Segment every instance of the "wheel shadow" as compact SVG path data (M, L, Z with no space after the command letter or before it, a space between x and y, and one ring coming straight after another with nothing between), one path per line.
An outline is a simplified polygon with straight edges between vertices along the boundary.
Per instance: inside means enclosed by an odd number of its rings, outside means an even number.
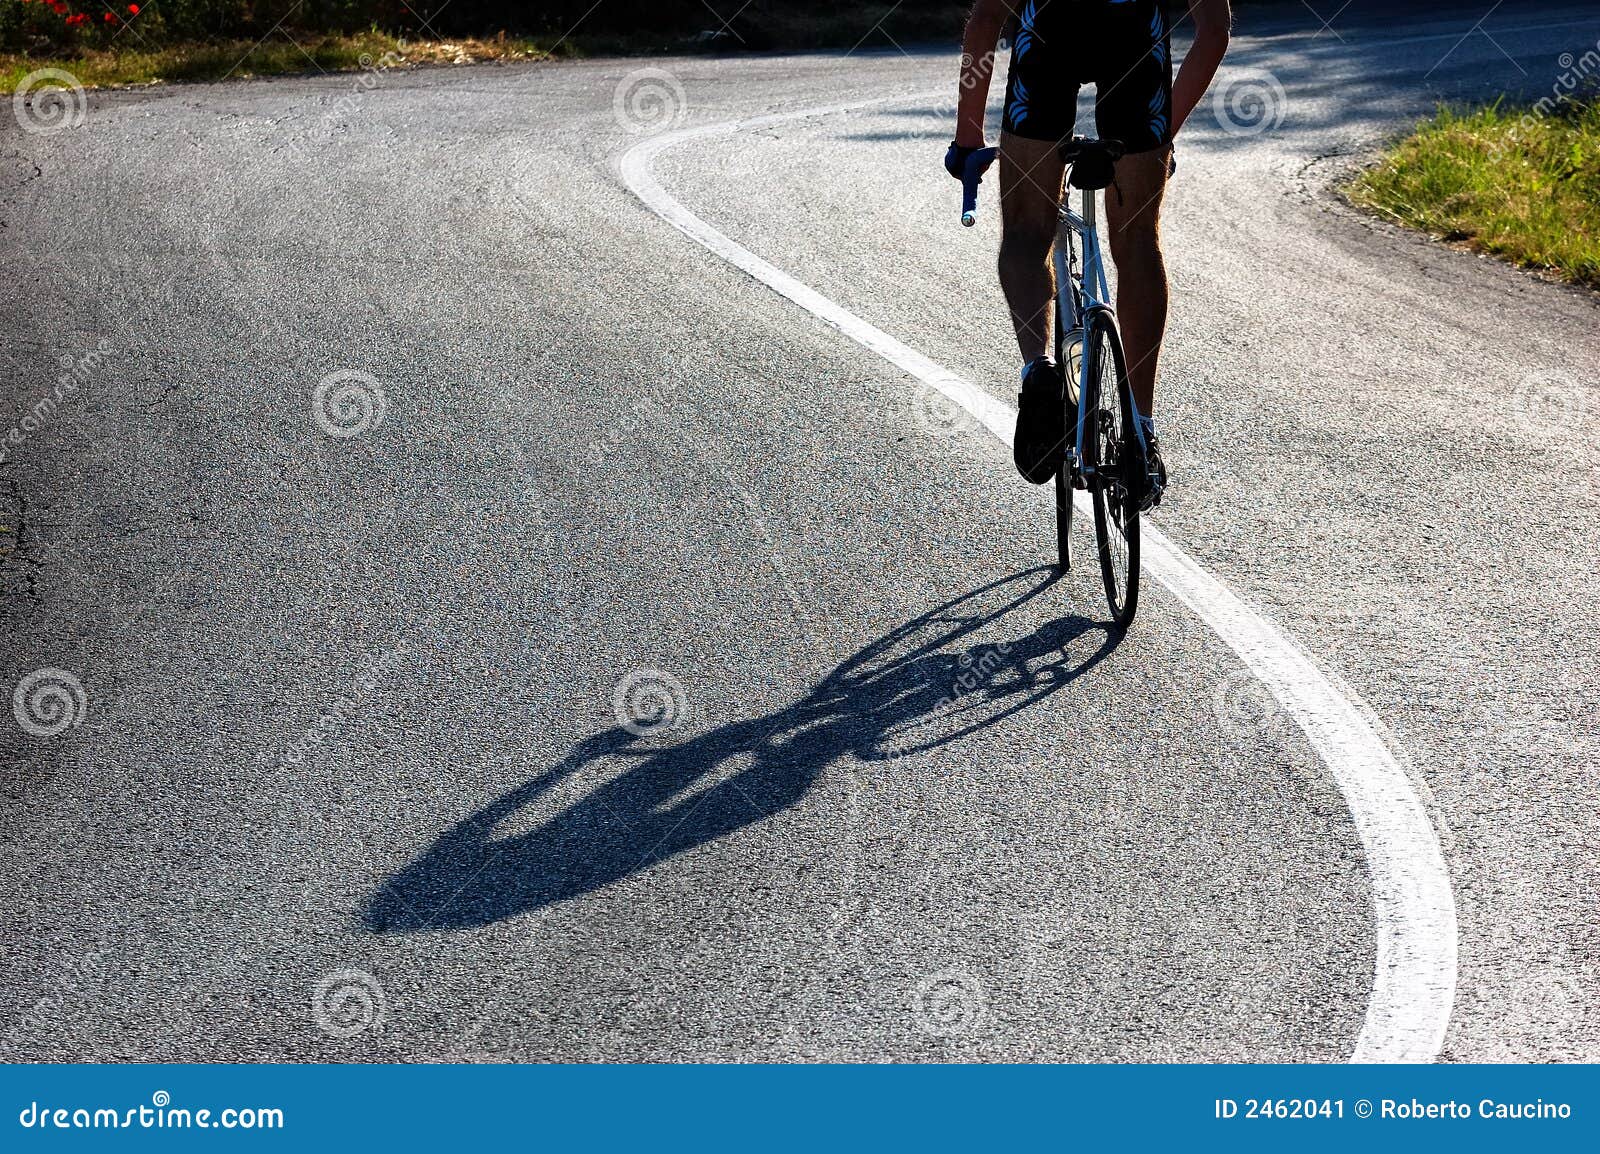
M1041 567L993 582L927 612L871 643L835 669L802 699L766 715L720 726L669 746L614 727L580 742L564 760L460 822L374 892L361 910L361 924L374 934L477 927L600 889L664 860L737 831L797 804L829 766L849 756L880 764L929 750L980 731L1059 692L1109 655L1121 633L1077 615L1054 619L1010 641L979 642L976 633L1000 623L1055 587L1057 571ZM632 763L527 832L496 837L496 830L524 809L610 758ZM1094 630L1106 634L1096 651L1074 663L1068 648Z

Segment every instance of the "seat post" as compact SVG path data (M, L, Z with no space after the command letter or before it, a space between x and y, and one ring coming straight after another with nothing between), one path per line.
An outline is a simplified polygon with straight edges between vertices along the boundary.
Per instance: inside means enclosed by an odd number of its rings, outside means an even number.
M1098 295L1105 292L1105 274L1102 265L1102 257L1098 234L1097 217L1097 196L1095 190L1081 190L1081 217L1085 226L1083 283L1088 294L1098 300ZM1100 301L1098 303L1105 304L1110 302Z

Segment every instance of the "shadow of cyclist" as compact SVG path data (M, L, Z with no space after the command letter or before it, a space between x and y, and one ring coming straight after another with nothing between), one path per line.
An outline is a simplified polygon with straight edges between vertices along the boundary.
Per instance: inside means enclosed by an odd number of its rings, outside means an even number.
M879 762L930 749L985 728L1063 688L1103 659L1118 643L1113 631L1091 656L1074 665L1066 650L1080 636L1103 627L1076 615L1053 620L1012 641L977 644L972 635L1032 601L1056 582L1054 569L1034 569L992 583L923 614L857 652L799 701L769 715L733 722L667 747L615 727L584 740L561 762L462 821L376 891L362 911L363 925L377 933L479 926L601 888L670 857L748 826L798 803L828 766L848 756ZM496 838L496 828L569 778L606 759L628 759L634 763L529 832Z

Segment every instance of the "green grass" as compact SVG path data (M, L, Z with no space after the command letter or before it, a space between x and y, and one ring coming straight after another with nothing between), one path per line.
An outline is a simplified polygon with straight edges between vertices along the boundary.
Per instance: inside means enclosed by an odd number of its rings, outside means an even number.
M1498 105L1473 111L1442 110L1395 146L1346 190L1352 201L1394 221L1572 282L1600 289L1600 98L1579 102L1547 103L1541 110Z
M349 71L386 61L391 66L474 63L479 61L541 59L551 57L578 54L572 44L555 44L555 36L540 40L517 37L442 41L405 41L380 32L347 35L279 36L259 44L248 41L224 41L180 44L148 50L90 51L71 56L0 54L0 94L11 94L24 77L38 68L52 67L67 70L88 88L302 73Z

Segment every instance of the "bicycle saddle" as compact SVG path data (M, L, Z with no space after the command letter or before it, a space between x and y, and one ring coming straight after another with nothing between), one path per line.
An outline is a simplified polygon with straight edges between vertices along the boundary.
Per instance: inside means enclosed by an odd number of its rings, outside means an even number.
M1100 140L1084 137L1074 137L1061 148L1062 160L1071 167L1069 182L1072 187L1087 191L1104 189L1113 183L1115 162L1124 155L1125 145L1119 140Z

